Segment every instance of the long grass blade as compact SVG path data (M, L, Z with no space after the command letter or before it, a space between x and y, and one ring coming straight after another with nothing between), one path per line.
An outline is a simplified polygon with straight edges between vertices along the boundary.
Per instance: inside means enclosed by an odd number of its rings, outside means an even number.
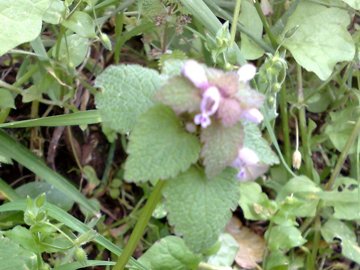
M84 125L100 123L101 119L100 114L98 110L89 110L87 111L83 111L74 113L55 116L26 120L0 124L0 128L21 128L32 127L49 126L47 127L63 126Z
M52 170L45 164L43 160L38 157L25 147L12 138L7 134L3 131L0 130L0 154L16 161L24 166L41 178L54 186L76 202L78 203L91 212L95 215L97 212L96 208L92 205L89 202L84 195L80 192L66 179L62 176L56 172Z

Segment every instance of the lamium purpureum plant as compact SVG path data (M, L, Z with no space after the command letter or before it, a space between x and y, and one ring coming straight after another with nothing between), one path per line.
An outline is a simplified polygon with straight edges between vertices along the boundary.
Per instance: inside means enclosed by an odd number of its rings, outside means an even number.
M154 71L136 65L112 66L97 78L97 85L104 90L96 96L97 107L103 115L104 124L123 132L129 133L129 142L127 148L128 156L124 166L124 177L127 181L136 183L148 181L156 184L153 194L149 197L146 210L151 213L163 194L170 224L174 226L175 234L182 236L188 247L195 252L203 252L214 244L223 230L237 204L239 180L244 181L254 180L265 173L270 165L278 162L277 158L261 135L258 125L263 121L264 117L260 110L265 97L251 87L251 80L256 76L256 68L249 64L243 65L236 71L225 72L221 70L207 67L193 60L187 60L182 63L176 72L167 73L165 67L161 75ZM121 120L107 117L110 112L108 104L115 102L128 108L123 117L128 117ZM141 231L145 226L146 220L140 220L136 226L124 253L131 254ZM204 209L217 212L212 215L206 215ZM120 266L127 262L122 256ZM125 122L130 118L134 120L131 124ZM131 92L123 90L125 86L130 88ZM138 78L140 71L144 78ZM206 224L213 224L209 228ZM118 82L123 85L114 85Z

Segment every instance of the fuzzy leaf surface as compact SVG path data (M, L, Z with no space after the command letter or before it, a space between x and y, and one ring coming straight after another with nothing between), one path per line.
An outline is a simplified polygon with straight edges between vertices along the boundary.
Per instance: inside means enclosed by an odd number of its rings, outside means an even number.
M160 91L158 91L155 98L164 104L171 107L178 113L199 111L200 109L201 98L200 94L200 90L195 87L192 82L181 76L176 76L168 81L168 83L163 86Z
M172 110L168 107L161 105L157 105L147 111L146 113L139 117L138 122L135 126L130 136L127 150L129 155L125 165L125 179L136 182L149 180L166 179L174 177L179 173L188 169L190 165L198 160L200 149L200 143L196 136L190 134L185 131L180 121Z
M161 87L162 81L161 77L157 71L137 65L122 65L118 66L109 66L101 75L97 77L95 84L98 87L102 88L103 92L96 94L95 98L97 107L100 111L104 123L114 130L122 133L126 133L132 130L139 115L140 115L154 105L153 98L154 93Z
M245 146L253 150L258 156L260 160L264 163L268 165L278 164L279 160L277 156L272 150L267 141L263 138L261 133L257 125L249 122L244 124L244 146Z
M322 80L326 80L331 74L336 63L342 61L350 61L354 58L355 50L354 43L350 34L347 30L347 27L350 22L350 18L346 10L332 7L330 8L308 1L302 1L297 7L294 13L291 15L283 32L283 36L291 35L284 40L284 46L289 49L297 62L307 70L313 72ZM292 35L288 33L295 31Z
M37 269L37 258L36 254L25 249L21 247L17 244L12 241L8 238L0 236L0 249L1 251L0 256L1 264L0 269L8 269L29 270L33 270Z
M173 236L168 236L155 243L155 244L143 254L139 260L139 262L146 266L150 270L166 270L170 269L175 270L192 270L197 269L201 259L199 255L196 255L191 251L189 249L181 238Z
M238 195L237 182L235 178L235 170L228 168L216 177L208 179L202 169L191 167L190 169L171 180L165 188L164 193L166 206L169 212L168 217L170 224L175 226L175 231L178 235L182 235L186 243L193 251L198 252L208 248L216 242L221 232L227 223L231 216L231 210L234 210L237 204Z
M202 130L201 136L201 140L204 144L201 155L204 159L205 170L207 175L210 177L212 177L218 174L225 168L231 165L236 158L238 153L238 150L242 144L243 140L243 128L241 124L237 124L231 127L225 127L220 123L214 121L210 126Z

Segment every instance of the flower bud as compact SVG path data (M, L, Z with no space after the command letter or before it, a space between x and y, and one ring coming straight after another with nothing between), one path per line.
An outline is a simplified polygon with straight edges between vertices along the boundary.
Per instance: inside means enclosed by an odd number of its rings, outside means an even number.
M100 39L102 43L106 49L111 51L112 49L112 44L110 40L109 36L103 33L100 34Z
M85 251L81 247L77 247L74 253L74 256L75 260L83 264L84 263L85 263L87 259L87 255Z
M292 166L296 169L298 170L301 166L302 158L302 156L299 150L295 150L294 154L293 152L292 161Z

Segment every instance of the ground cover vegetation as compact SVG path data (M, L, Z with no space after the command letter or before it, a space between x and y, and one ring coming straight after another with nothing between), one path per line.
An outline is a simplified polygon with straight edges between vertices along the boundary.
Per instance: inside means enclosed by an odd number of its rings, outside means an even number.
M291 269L360 269L359 223L360 219L360 121L359 0L148 0L0 0L0 270L75 269L209 270L252 269L274 270Z

